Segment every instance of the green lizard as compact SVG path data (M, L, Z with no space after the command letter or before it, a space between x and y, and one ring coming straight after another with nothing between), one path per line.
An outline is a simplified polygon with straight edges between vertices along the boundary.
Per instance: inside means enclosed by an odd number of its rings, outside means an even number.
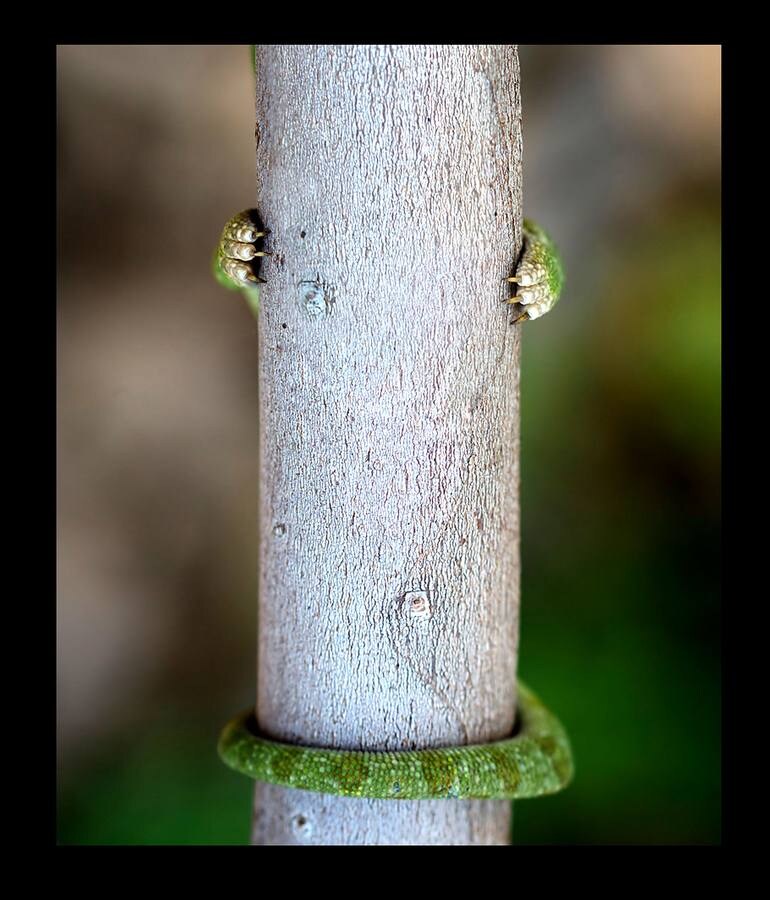
M295 788L345 796L409 800L451 798L525 798L554 793L564 788L574 774L568 735L559 722L524 684L518 683L517 731L509 738L485 744L409 751L375 752L306 747L279 742L260 735L252 709L232 718L221 734L218 750L226 765L259 781ZM511 324L539 318L551 310L559 299L565 277L556 248L546 232L530 220L524 220L522 249L513 275L505 280L517 286L516 293L503 302L516 307ZM271 254L263 249L268 232L256 210L243 210L228 220L214 253L213 272L224 287L241 291L255 316L259 313L262 258Z

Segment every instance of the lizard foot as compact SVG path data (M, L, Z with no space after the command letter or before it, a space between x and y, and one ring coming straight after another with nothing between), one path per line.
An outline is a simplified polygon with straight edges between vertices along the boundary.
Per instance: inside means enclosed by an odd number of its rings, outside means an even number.
M523 237L523 249L514 274L505 281L517 284L516 293L502 302L518 307L511 324L538 318L550 311L559 299L564 279L562 266L557 250L546 232L530 220L524 220Z
M263 239L269 232L264 227L256 209L251 209L240 212L229 220L225 226L214 256L214 274L218 281L226 287L239 290L253 290L266 281L259 274L261 258L272 254L261 249Z

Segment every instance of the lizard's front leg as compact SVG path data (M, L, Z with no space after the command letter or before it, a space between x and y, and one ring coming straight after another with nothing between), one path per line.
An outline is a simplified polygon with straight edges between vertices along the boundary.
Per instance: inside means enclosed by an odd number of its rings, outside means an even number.
M539 318L551 310L559 299L564 281L564 276L561 261L555 246L546 232L531 220L525 219L523 225L523 249L514 275L505 280L518 285L516 293L503 302L519 306L510 324Z
M266 282L259 274L262 257L272 255L262 249L263 238L268 234L256 209L250 209L240 212L229 219L224 228L219 242L214 252L213 269L214 276L221 284L229 289L242 291L255 315L259 312L259 285Z

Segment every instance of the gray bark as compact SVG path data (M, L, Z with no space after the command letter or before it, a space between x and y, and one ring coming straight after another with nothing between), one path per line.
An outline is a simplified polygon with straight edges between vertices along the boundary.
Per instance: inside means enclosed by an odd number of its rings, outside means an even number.
M323 747L390 750L484 742L508 735L514 723L519 594L519 329L509 326L504 284L520 248L521 148L518 59L513 46L264 46L257 50L257 160L259 208L271 232L259 324L260 434L260 558L257 714L262 730L277 739ZM505 801L377 801L343 798L260 785L256 787L253 844L507 844L511 806Z

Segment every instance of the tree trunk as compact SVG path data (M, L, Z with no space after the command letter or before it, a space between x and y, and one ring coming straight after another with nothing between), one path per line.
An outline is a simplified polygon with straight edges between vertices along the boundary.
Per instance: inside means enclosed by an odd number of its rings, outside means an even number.
M260 436L260 556L257 714L262 731L278 739L321 747L390 750L485 742L507 736L514 725L519 593L519 332L501 301L520 246L521 148L518 59L513 46L358 46L264 46L257 49L257 160L259 208L270 232L259 324ZM261 785L256 788L253 844L492 844L509 842L511 804L504 801L380 801L344 798Z

